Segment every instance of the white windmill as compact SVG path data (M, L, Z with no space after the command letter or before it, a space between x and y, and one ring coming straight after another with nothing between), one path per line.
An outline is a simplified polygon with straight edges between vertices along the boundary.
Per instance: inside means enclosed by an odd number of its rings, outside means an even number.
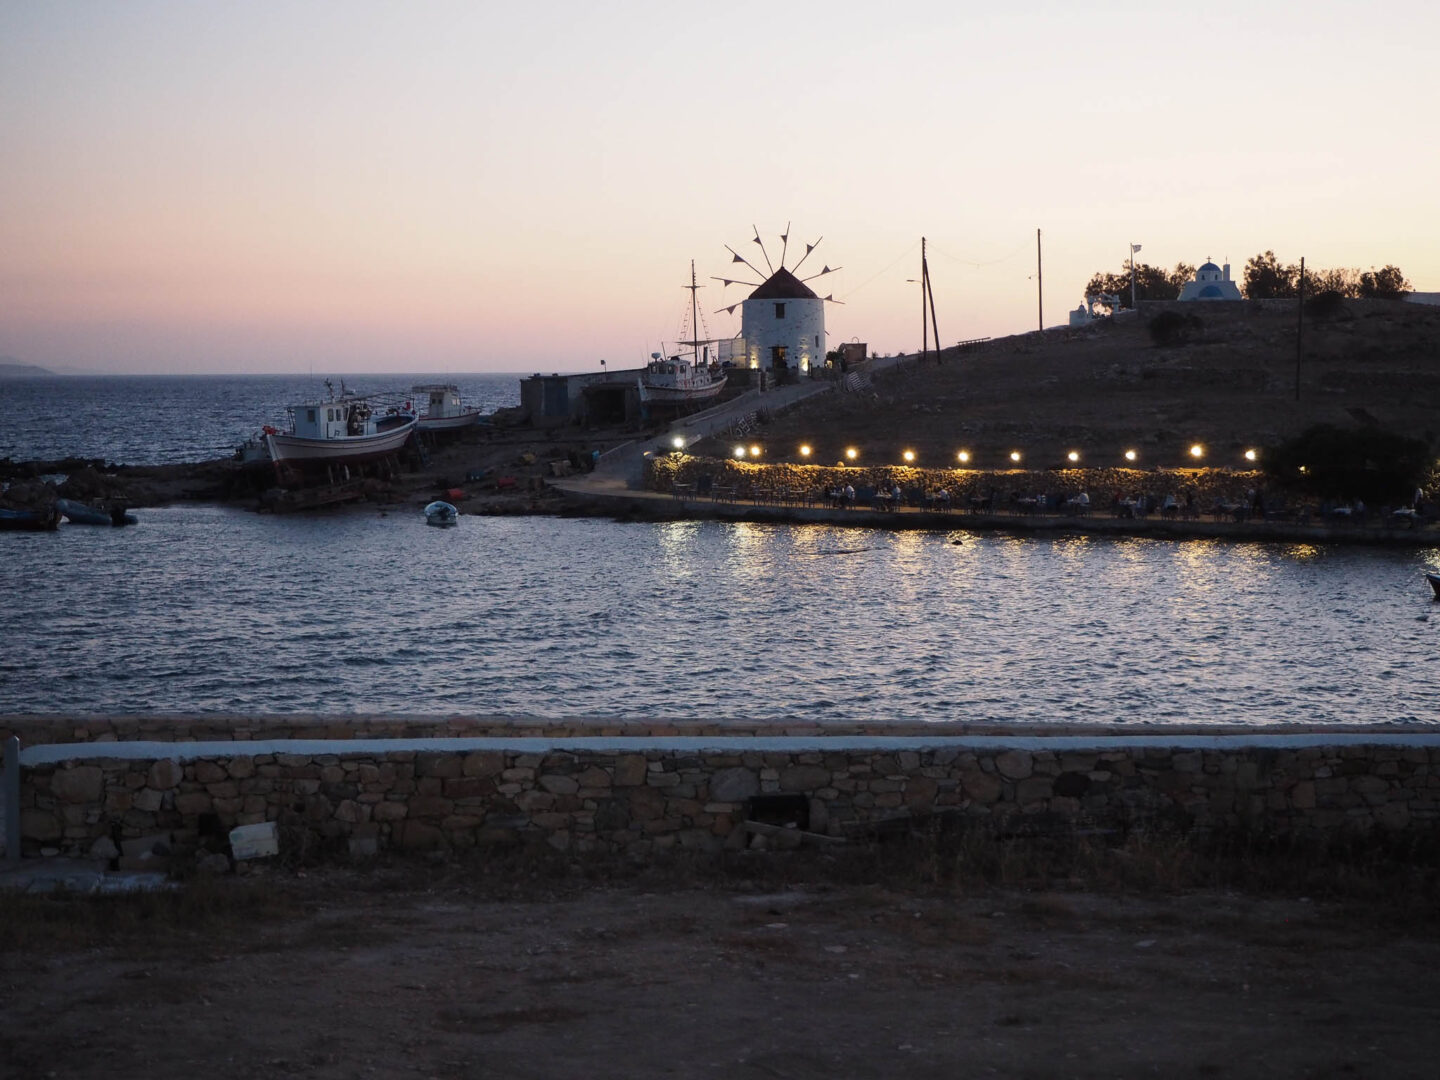
M786 267L789 224L781 235L782 249L778 269L771 261L756 228L753 241L760 249L767 266L768 276L726 244L735 262L743 264L763 280L758 282L716 277L726 287L735 284L754 286L754 291L744 300L720 309L732 314L736 306L742 309L741 337L744 343L744 364L750 368L770 372L777 381L795 374L808 374L814 366L824 366L825 344L824 306L826 302L840 303L831 296L819 297L806 283L843 268L824 266L822 270L803 279L796 273L824 238L806 244L805 253L792 269Z

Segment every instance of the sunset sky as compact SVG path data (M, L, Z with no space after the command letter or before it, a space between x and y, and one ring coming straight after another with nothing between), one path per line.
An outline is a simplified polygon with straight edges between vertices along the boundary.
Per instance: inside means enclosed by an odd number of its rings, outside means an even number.
M788 221L792 253L824 235L801 277L825 264L845 268L813 285L843 301L826 313L831 346L857 338L883 353L919 347L919 237L927 236L942 340L1022 332L1036 326L1035 228L1044 229L1045 323L1062 323L1094 270L1118 269L1132 240L1155 265L1230 259L1238 278L1248 257L1266 249L1315 267L1400 265L1417 290L1440 290L1439 143L1429 128L1440 104L1440 6L1432 2L1199 4L1099 3L645 3L65 3L6 0L0 13L0 356L107 372L521 371L633 366L678 335L692 257L711 335L738 333L740 317L713 313L746 293L709 279L732 273L726 243L756 262L755 225L776 257Z

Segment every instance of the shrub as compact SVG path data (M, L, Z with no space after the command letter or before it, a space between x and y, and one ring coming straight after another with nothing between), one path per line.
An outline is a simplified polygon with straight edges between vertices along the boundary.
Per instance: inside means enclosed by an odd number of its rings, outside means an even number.
M1320 321L1331 320L1337 318L1346 313L1343 294L1336 290L1327 290L1312 297L1305 302L1305 313L1313 319Z
M1149 332L1155 345L1163 347L1186 344L1193 335L1197 335L1203 327L1201 320L1193 315L1186 315L1173 311L1164 311L1157 315L1149 324Z
M1321 498L1360 499L1373 503L1397 503L1407 501L1429 472L1430 456L1428 445L1422 440L1371 428L1347 429L1330 424L1315 425L1295 437L1265 452L1265 472L1274 480Z

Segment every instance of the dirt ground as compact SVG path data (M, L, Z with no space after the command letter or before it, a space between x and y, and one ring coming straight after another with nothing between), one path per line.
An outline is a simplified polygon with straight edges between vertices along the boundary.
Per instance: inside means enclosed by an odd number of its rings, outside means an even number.
M284 871L189 888L185 901L10 898L0 944L0 1077L81 1078L650 1077L1434 1077L1440 1038L1440 934L1433 920L1402 920L1366 905L1210 891L1163 895L947 887L905 889L799 880L595 882L394 867Z

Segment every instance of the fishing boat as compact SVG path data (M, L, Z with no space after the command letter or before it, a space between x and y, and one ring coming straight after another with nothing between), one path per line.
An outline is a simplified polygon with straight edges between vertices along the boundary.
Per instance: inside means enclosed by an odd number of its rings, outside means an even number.
M676 343L693 349L689 357L652 353L650 361L638 377L639 396L642 403L668 405L684 405L708 402L716 398L727 385L725 374L704 362L702 348L711 344L710 339L702 339L697 332L699 321L697 290L703 286L697 285L694 264L692 260L692 281L687 287L691 292L691 340Z
M342 387L338 397L327 380L330 397L324 401L293 406L289 409L290 431L286 433L266 431L263 438L271 460L278 466L293 466L359 463L383 457L400 449L410 437L417 423L416 415L398 406L385 407L364 396L354 394Z
M1427 572L1425 576L1432 588L1436 599L1440 599L1440 574L1432 573Z
M57 529L61 516L60 510L52 506L46 509L17 509L0 507L0 531L52 531Z
M660 353L654 353L645 370L638 376L640 401L648 403L671 404L699 403L714 399L727 386L724 376L713 376L707 366L697 366L681 356L662 357Z
M434 501L425 506L423 512L426 524L438 527L455 526L458 522L459 511L454 505L443 501Z
M446 384L422 384L411 387L412 400L418 410L417 429L423 432L436 432L457 430L477 423L481 415L479 408L464 406L458 386Z

